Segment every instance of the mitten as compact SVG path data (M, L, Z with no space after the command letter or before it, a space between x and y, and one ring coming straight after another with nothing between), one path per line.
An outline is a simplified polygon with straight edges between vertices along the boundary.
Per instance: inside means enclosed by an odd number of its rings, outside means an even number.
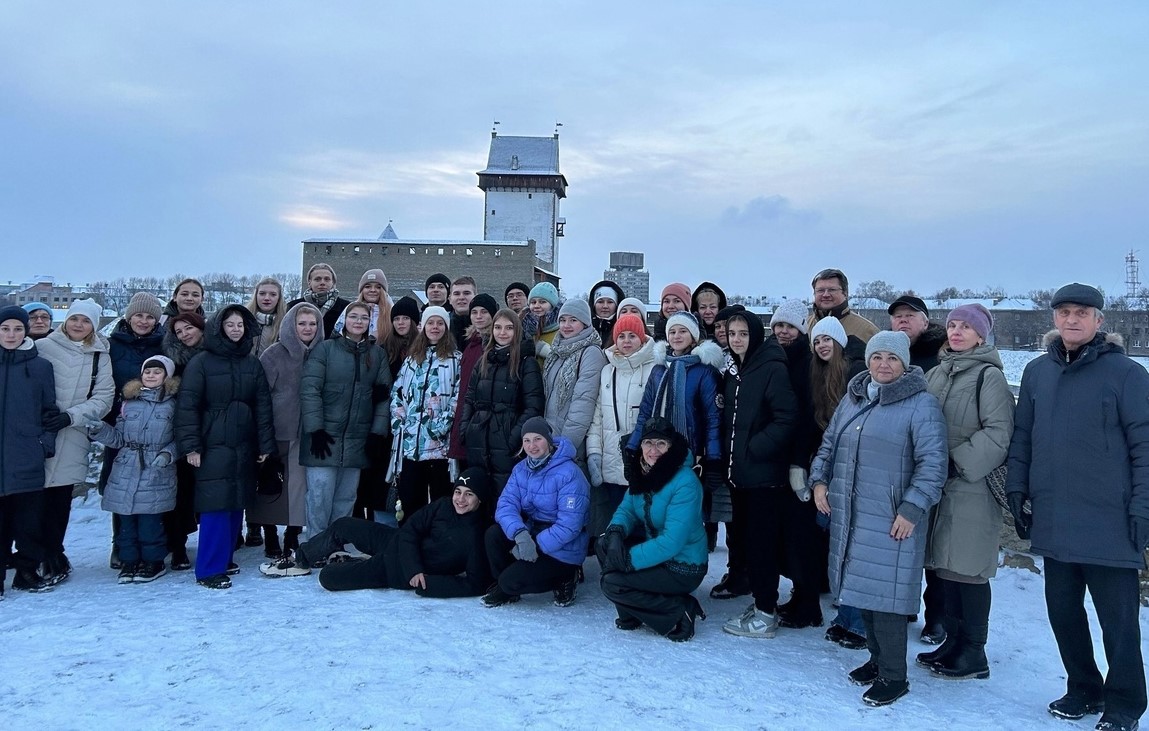
M161 468L169 466L172 462L172 458L170 454L166 452L160 452L153 460L151 464L152 466Z
M527 530L523 529L514 535L515 547L510 551L516 559L529 562L535 562L538 558L537 546L533 538Z
M587 463L590 480L591 485L595 487L602 485L604 481L602 471L602 464L603 458L601 454L588 455Z
M799 466L791 465L789 469L789 481L791 488L801 502L808 502L812 496L812 492L807 483L808 475L807 470Z

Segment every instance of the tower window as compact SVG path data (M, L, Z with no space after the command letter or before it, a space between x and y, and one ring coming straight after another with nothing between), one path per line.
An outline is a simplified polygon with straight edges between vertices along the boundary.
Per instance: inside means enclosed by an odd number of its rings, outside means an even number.
M466 256L471 256L473 255L473 251L470 247L465 250Z
M495 257L500 257L501 255L501 249L499 248L495 248L493 253Z
M360 253L360 247L358 246L354 246L353 249L353 253L357 255L358 254Z
M494 216L496 212L495 209L491 209L491 215Z
M325 248L327 254L329 255L333 253L333 246L328 244Z
M414 247L410 247L409 250L409 254L411 255L415 255L416 253L416 251Z
M438 251L438 255L442 256L444 254L444 250L443 248L439 248Z

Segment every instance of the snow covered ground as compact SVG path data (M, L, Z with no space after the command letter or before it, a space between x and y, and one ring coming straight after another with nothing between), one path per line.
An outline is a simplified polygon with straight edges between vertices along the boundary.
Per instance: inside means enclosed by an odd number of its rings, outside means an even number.
M76 501L68 542L74 577L48 594L31 595L9 589L0 609L4 671L0 674L5 729L101 729L242 728L246 729L519 728L891 729L954 728L1072 728L1048 715L1044 705L1064 692L1064 677L1045 615L1041 577L1025 570L1004 568L995 580L990 652L992 675L988 681L944 681L910 665L911 694L889 708L871 709L859 702L862 689L848 684L844 675L867 658L865 651L848 651L822 640L823 629L782 630L775 640L742 639L723 634L720 623L743 609L745 602L711 600L705 592L723 574L724 548L712 554L710 575L698 593L709 616L690 643L676 644L646 631L622 632L613 628L613 611L597 588L597 569L591 561L576 604L563 610L551 606L550 595L527 597L517 605L487 610L476 599L431 600L396 591L325 593L314 578L270 579L257 574L263 550L248 547L236 553L242 569L229 592L199 588L190 573L170 573L153 584L119 586L107 563L109 519L92 498ZM910 653L928 649L916 641L921 624L911 627Z

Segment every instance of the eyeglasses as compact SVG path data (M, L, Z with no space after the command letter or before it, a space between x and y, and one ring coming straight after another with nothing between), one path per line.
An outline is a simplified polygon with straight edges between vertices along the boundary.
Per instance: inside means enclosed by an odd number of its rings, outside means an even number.
M664 452L668 450L670 446L670 442L664 439L642 439L640 445L644 448L652 448L660 452Z
M350 315L345 318L346 321L363 322L369 322L371 317L364 315Z
M843 291L841 287L834 287L830 288L823 288L815 289L814 293L819 296L837 293Z
M29 320L40 321L51 321L52 317L51 315L42 311L37 311L39 312L33 314L29 314Z

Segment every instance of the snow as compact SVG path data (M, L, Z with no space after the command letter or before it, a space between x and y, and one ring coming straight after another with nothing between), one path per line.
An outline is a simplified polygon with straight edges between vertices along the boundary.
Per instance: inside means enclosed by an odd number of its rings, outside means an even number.
M487 610L476 599L432 600L397 591L325 592L314 576L272 580L257 573L263 549L243 548L235 556L242 569L230 591L212 591L197 586L190 572L168 574L152 584L120 586L107 564L110 522L94 497L76 500L67 542L73 577L47 594L33 595L8 589L0 611L6 670L0 676L6 728L273 728L362 729L395 728L701 728L705 729L874 728L1069 728L1046 713L1045 704L1064 693L1064 675L1046 618L1041 577L1023 569L1003 568L995 580L989 652L992 675L988 681L946 681L910 664L911 694L886 709L868 709L844 675L867 659L866 651L849 651L822 640L823 629L781 630L774 640L739 639L721 632L722 621L741 612L746 602L711 600L706 591L720 578L726 559L724 547L712 554L710 574L697 594L709 616L691 642L678 645L648 631L622 632L613 627L614 612L597 587L598 569L591 560L575 605L562 610L552 606L549 595L527 596L518 604ZM920 623L910 627L909 655L930 649L917 641ZM1094 645L1101 658L1100 635L1094 626ZM830 600L823 596L823 612L831 616Z

